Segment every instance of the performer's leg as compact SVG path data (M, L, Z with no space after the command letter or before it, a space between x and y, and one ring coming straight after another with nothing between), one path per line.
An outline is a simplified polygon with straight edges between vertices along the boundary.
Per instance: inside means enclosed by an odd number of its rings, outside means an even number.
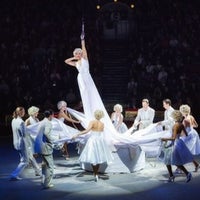
M183 165L179 165L178 168L180 168L186 175L186 182L189 182L192 178L192 176L190 172L188 172L188 171Z
M175 178L173 174L171 165L166 165L169 175L168 183L169 182L174 182L174 178Z
M98 172L100 165L98 164L96 165L92 165L94 177L95 177L95 181L98 181Z
M69 155L67 147L67 143L64 143L62 151L63 152L66 159L68 160L69 159Z
M43 162L44 162L42 166L42 173L44 176L44 188L54 187L53 186L53 184L51 182L53 177L54 169L53 157L52 154L51 155L47 155L43 156L45 155L41 156L43 157Z

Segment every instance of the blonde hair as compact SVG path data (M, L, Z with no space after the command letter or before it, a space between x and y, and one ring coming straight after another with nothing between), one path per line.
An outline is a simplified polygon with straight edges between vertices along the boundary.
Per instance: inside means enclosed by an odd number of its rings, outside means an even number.
M74 55L77 53L81 53L82 55L83 51L81 48L75 48L73 52L73 56Z
M190 114L191 110L190 106L189 106L186 104L182 105L181 105L179 109L182 114Z
M118 108L121 113L123 110L122 105L118 104L116 104L113 109L115 112L116 110L117 112Z
M64 101L62 100L58 102L57 105L58 110L60 110L62 107L67 106L67 103Z
M99 120L104 117L104 114L102 110L96 110L94 113L95 118L98 120Z
M31 116L39 112L39 108L35 106L31 106L28 110L28 114Z
M181 112L178 110L174 110L171 115L173 119L177 122L181 122L183 120L183 116Z

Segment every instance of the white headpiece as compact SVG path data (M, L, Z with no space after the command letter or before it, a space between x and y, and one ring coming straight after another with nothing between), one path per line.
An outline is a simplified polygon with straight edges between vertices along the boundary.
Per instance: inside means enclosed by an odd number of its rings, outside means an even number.
M28 110L28 114L31 116L34 115L34 114L39 112L39 108L35 106L31 106Z
M74 52L73 50L73 55L75 55L75 53L82 53L84 51L80 48L75 48Z
M67 103L66 102L62 100L63 101L59 101L57 104L57 107L59 111L62 107L67 106Z

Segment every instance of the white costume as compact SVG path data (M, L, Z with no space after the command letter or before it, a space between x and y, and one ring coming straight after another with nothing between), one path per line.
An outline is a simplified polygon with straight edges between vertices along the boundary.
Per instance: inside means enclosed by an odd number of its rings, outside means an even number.
M72 136L78 132L78 130L65 124L64 124L62 119L53 118L51 121L52 127L51 136L55 142L56 140L57 142L53 144L53 148L58 150L62 148L64 142L71 142L71 140ZM38 134L41 125L41 121L35 124L29 125L27 128L28 132L31 136L32 138L36 138Z
M109 163L108 164L112 163L113 159L111 152L107 145L105 144L102 132L91 131L90 134L90 136L79 158L80 162L85 163L89 163L93 165L105 163Z
M17 167L11 174L11 178L15 178L17 179L20 174L21 174L24 169L28 164L28 157L26 147L27 149L26 140L26 128L24 122L21 117L17 116L19 117L13 119L11 124L12 128L13 136L13 144L15 149L19 152L20 160L20 161Z
M83 106L84 114L69 108L68 107L68 112L81 121L84 128L88 126L89 121L93 118L93 114L95 110L99 109L104 112L104 118L101 119L104 124L104 129L103 136L112 151L114 159L113 163L104 170L107 172L131 172L139 170L145 167L145 154L143 149L153 151L157 153L160 148L161 141L158 139L164 136L169 137L169 133L165 131L157 132L156 128L157 128L156 124L153 124L142 130L136 131L133 135L129 134L132 132L133 128L130 129L123 134L119 134L116 130L105 108L100 96L98 92L91 76L89 72L89 64L87 59L81 58L81 63L77 62L76 67L79 73L77 78ZM85 169L88 168L85 166L81 166ZM153 115L154 115L154 111L150 111Z
M147 127L151 124L153 123L154 118L155 114L155 110L153 108L149 107L146 109L142 108L141 107L138 111L137 115L135 119L134 124L135 125L137 126L138 123L141 122L141 124L139 124L139 129L143 129Z
M99 172L128 172L126 173L137 171L143 169L145 166L145 154L158 155L159 153L161 143L160 138L163 137L170 137L169 131L157 131L157 124L151 124L146 128L135 132L131 135L134 128L133 126L123 134L119 134L116 130L106 110L92 78L89 71L89 63L87 59L81 58L81 62L76 62L76 67L79 73L77 78L83 106L84 113L79 112L68 107L67 111L77 119L81 121L81 125L85 128L87 128L90 121L94 118L94 114L95 110L101 110L104 112L104 116L101 120L104 124L104 131L102 132L102 136L104 140L107 144L115 160L109 165L105 164L101 164ZM55 118L50 122L53 124L52 131L54 135L54 143L59 145L65 142L75 142L71 140L72 136L76 134L77 130L71 127L67 126L61 121ZM89 134L86 134L75 140L84 144L86 144L87 139ZM33 135L38 133L38 126L31 125L30 131ZM91 166L81 162L82 169L91 170Z
M171 115L174 110L175 109L170 106L169 108L165 110L164 115L164 119L161 123L161 125L165 127L165 130L172 130L173 124L174 126L174 121Z
M40 168L36 160L33 155L35 151L34 150L34 143L35 137L31 137L31 135L29 134L27 134L27 152L29 160L33 167L35 171L35 174L36 176L40 176ZM38 123L38 120L34 118L31 116L26 120L30 123L27 124L34 124Z
M119 133L123 133L127 131L128 129L125 123L123 121L119 126L120 117L115 113L114 112L111 119L112 121L114 126ZM121 117L122 119L123 117L122 113L121 115L120 113Z

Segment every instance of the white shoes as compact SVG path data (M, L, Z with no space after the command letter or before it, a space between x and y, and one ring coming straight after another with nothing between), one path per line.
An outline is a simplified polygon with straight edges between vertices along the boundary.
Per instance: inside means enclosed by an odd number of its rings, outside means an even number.
M50 184L46 186L45 185L43 189L48 189L54 187L54 185L52 184Z
M19 181L23 179L17 176L16 177L12 176L10 179L10 181Z
M99 178L97 174L95 177L95 182L97 182Z

